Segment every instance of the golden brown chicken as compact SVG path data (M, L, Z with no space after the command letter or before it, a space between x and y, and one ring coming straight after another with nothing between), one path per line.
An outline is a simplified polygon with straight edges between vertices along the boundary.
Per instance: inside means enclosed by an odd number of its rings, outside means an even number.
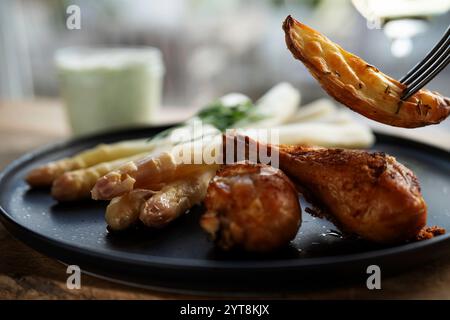
M267 146L258 142L258 148L268 147L270 153L278 153L280 169L292 179L304 191L306 198L322 210L330 220L346 233L358 235L364 239L380 243L394 243L414 239L426 223L427 211L426 204L421 194L419 183L413 172L401 164L393 157L380 152L370 153L365 151L295 146ZM243 145L252 142L249 137L237 136L226 136L225 139L244 139Z
M379 122L394 126L411 128L424 126L441 122L450 115L450 99L442 96L438 93L422 89L405 101L400 99L406 86L398 81L384 74L377 69L360 58L346 51L320 33L288 16L283 24L287 46L295 58L301 60L329 95L353 110L369 118Z
M274 250L287 244L294 238L301 223L301 214L297 191L287 176L278 169L265 165L259 164L239 163L224 166L213 179L208 188L205 204L207 211L202 217L200 223L203 229L209 233L220 248L227 250L233 248L240 248L248 251L265 252Z
M314 199L330 213L340 228L347 232L356 234L368 240L381 243L393 243L413 239L426 223L427 210L426 204L421 194L418 181L412 171L397 162L395 158L382 153L371 153L353 150L292 147L281 147L280 152L280 167L290 176L300 183Z

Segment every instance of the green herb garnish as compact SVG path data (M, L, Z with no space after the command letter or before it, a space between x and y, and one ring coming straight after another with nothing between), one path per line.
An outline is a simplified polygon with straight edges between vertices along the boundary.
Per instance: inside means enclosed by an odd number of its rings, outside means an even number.
M233 105L224 105L220 100L216 100L199 111L193 116L200 119L205 124L212 125L222 132L238 123L245 124L257 121L266 118L262 115L257 113L257 109L253 103L249 100ZM176 129L186 124L184 123L178 126L164 130L148 140L152 142L166 138Z
M198 112L196 116L203 121L203 122L214 126L222 132L229 128L232 128L236 123L241 122L251 122L259 120L263 118L261 115L256 114L254 104L250 101L246 101L242 103L230 106L225 106L219 100L212 103Z

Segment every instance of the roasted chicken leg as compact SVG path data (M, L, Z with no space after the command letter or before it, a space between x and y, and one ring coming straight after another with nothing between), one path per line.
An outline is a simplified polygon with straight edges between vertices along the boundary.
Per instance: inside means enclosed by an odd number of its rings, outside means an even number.
M421 194L418 181L412 171L397 162L395 158L382 153L372 153L351 150L295 147L280 147L279 152L281 169L289 176L295 179L308 193L331 217L343 231L356 234L368 240L380 243L393 243L412 239L417 235L426 222L427 207Z
M408 128L419 127L439 123L448 117L450 113L450 99L443 96L438 93L422 89L405 101L400 98L406 86L398 81L386 75L360 58L346 51L320 33L288 16L283 24L287 46L295 58L301 60L316 79L327 92L331 96L351 109L373 120L389 125Z
M286 175L280 170L267 165L247 163L239 163L224 166L217 174L210 183L205 200L206 213L202 217L200 221L201 226L215 241L216 245L225 250L233 248L240 248L248 251L263 252L272 251L286 245L294 238L301 223L301 212L297 193L295 187Z
M395 243L413 239L425 225L427 214L426 204L421 194L419 183L413 172L401 164L393 157L380 152L370 153L365 151L295 146L272 146L268 145L269 152L279 152L279 168L297 183L308 199L325 213L326 217L333 221L341 230L349 234L355 234L367 240L379 243ZM252 141L248 137L238 136L226 136L226 139L245 139L245 145ZM263 143L258 143L258 148L263 147Z

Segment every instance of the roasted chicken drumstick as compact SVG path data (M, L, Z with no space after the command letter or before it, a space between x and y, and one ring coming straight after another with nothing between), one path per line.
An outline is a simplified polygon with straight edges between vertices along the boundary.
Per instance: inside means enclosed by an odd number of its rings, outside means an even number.
M417 235L426 222L427 207L421 194L418 181L412 171L397 162L395 158L381 153L372 153L351 150L296 147L281 147L279 151L280 157L280 167L289 176L295 179L325 210L343 231L356 234L368 240L380 243L393 243L412 239Z
M422 89L407 100L401 100L402 93L406 89L405 85L383 73L360 58L346 51L320 33L288 16L283 25L287 46L295 58L301 60L316 79L327 92L331 96L351 109L375 121L394 126L410 128L419 127L439 123L450 115L450 99L443 96L438 93Z
M426 224L427 209L426 204L421 194L418 181L413 172L398 162L394 157L379 152L371 153L357 150L331 149L316 147L288 146L272 146L268 145L269 152L277 151L279 155L279 165L281 170L296 182L307 198L325 213L327 218L331 220L343 231L349 234L355 234L367 240L379 243L395 243L413 239ZM226 139L245 139L246 145L251 141L248 137L238 136L227 136ZM264 147L263 143L258 143L259 148Z
M265 252L274 250L286 245L294 238L301 223L301 212L296 189L287 176L280 170L267 165L246 163L238 163L225 166L220 170L210 183L205 200L206 213L202 216L200 223L203 229L209 233L219 247L225 250L233 248L240 248L248 251Z

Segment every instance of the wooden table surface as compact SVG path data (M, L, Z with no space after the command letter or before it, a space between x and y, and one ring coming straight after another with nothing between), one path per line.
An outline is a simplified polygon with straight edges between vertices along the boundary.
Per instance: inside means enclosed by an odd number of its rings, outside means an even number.
M0 225L0 299L160 299L203 298L207 297L172 294L135 288L99 279L86 275L82 275L80 290L70 290L66 288L66 267L54 259L44 256L15 239ZM36 147L63 139L70 136L60 104L57 100L40 100L29 102L0 102L0 169L16 158ZM382 278L382 290L368 290L364 283L349 286L343 285L338 287L303 290L300 283L298 293L290 294L280 293L279 298L310 299L320 298L349 299L367 298L424 299L450 299L450 251L448 257L434 261L398 276ZM425 128L414 132L408 131L407 135L436 144L450 150L450 136L448 130L431 129ZM166 108L162 120L180 120L193 110ZM398 130L397 134L405 134L403 130Z

